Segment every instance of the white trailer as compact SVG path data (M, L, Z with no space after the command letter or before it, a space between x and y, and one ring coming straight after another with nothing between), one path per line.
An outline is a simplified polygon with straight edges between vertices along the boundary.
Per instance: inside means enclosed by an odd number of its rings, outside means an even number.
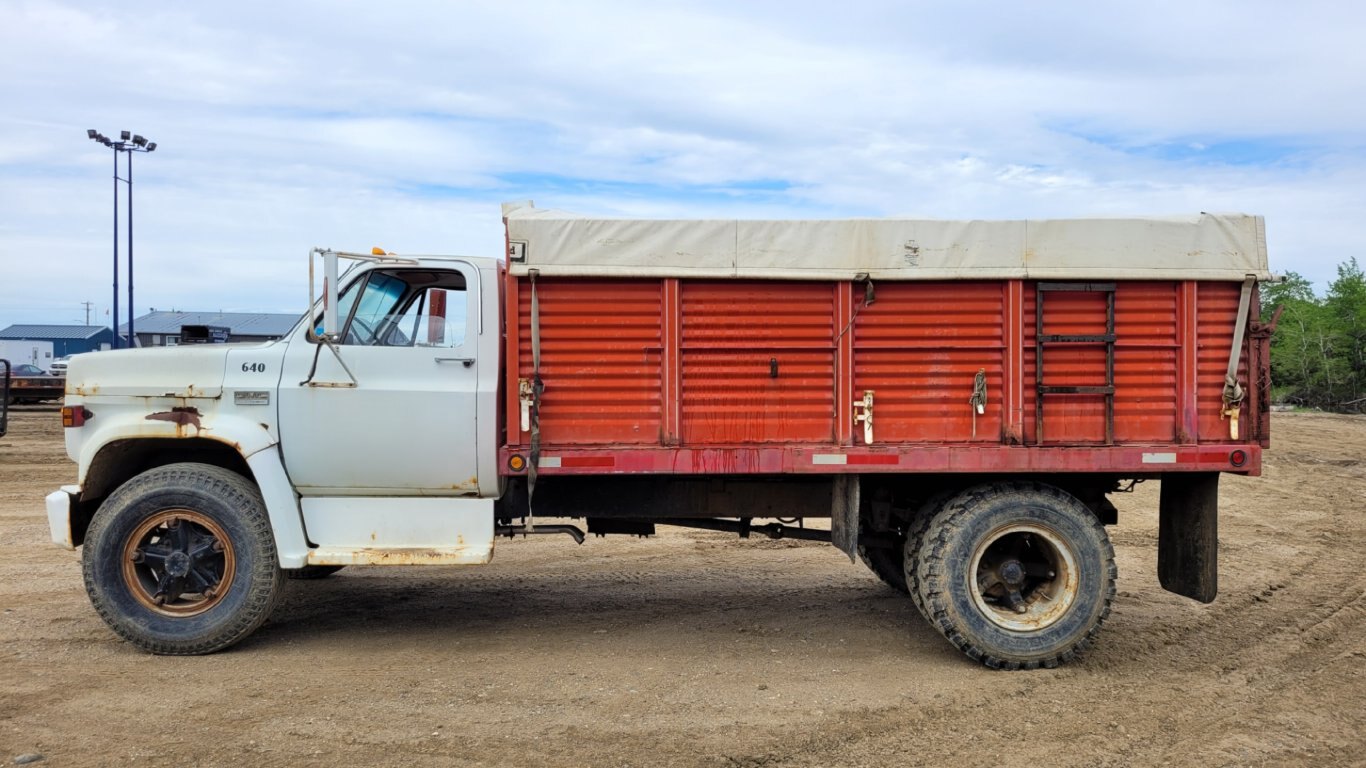
M12 365L31 364L48 371L54 358L54 350L52 341L26 340L0 340L0 359L8 359Z

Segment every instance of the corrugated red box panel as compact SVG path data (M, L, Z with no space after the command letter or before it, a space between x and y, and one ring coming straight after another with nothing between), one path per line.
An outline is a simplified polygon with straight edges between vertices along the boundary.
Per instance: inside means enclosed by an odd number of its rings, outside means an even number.
M961 282L957 283L878 283L874 303L860 309L854 323L854 393L856 398L868 389L875 393L875 443L1001 442L1002 430L1003 361L1005 348L1004 299L1002 283ZM971 399L978 370L985 372L988 397L984 414L975 417ZM862 430L856 430L856 442L862 442Z
M1196 336L1198 344L1198 369L1196 390L1199 418L1198 434L1200 442L1229 440L1229 421L1221 417L1222 395L1232 341L1232 331L1240 301L1240 286L1232 283L1202 283L1197 286L1198 303ZM1247 386L1247 355L1240 359L1239 378ZM1253 420L1247 418L1247 427L1251 427Z
M852 424L854 401L874 392L874 446L967 444L1094 445L1106 442L1107 398L1105 394L1043 394L1042 441L1036 431L1039 296L1044 295L1044 336L1098 336L1107 333L1107 290L1040 290L1030 281L883 282L875 286L875 302L865 306L862 282L554 278L538 282L542 345L541 375L546 384L540 414L544 446L713 446L781 444L863 444L863 429ZM1158 445L1191 443L1191 430L1204 442L1229 441L1229 423L1220 417L1221 395L1240 295L1238 283L1114 282L1113 443ZM1095 340L1050 343L1043 346L1043 385L1097 387L1107 384L1107 343ZM532 376L529 281L509 277L509 292L518 316L509 326L517 379ZM975 415L970 401L978 371L985 375L987 399L983 414ZM510 415L508 445L525 445L528 438ZM515 405L518 381L508 381L509 407ZM1242 439L1251 441L1254 419L1245 419ZM838 382L845 369L852 381ZM1021 439L1011 440L1012 423Z
M546 385L540 416L542 439L546 445L621 444L659 444L661 433L662 290L659 280L542 281L538 286L541 326L541 376ZM531 377L533 362L530 326L530 288L519 293L518 337L521 377ZM516 429L517 421L512 417L509 429ZM517 381L512 381L511 392L517 392Z
M834 285L821 282L684 281L681 286L681 441L683 445L785 442L830 442L834 436Z

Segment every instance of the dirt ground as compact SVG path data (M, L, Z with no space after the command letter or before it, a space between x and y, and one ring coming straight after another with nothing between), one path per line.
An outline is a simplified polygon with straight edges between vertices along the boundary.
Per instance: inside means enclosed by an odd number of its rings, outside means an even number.
M1220 598L1207 607L1160 590L1155 573L1157 483L1117 497L1121 523L1111 530L1120 566L1119 594L1100 641L1082 660L1055 671L993 673L958 654L919 617L911 603L827 545L670 530L653 539L591 539L581 548L564 536L499 543L494 565L476 568L350 568L324 581L287 583L287 597L268 623L235 649L205 658L160 658L142 654L106 629L83 594L78 555L50 546L41 498L76 474L63 452L57 414L50 408L17 412L0 447L0 764L25 754L43 754L41 765L766 766L1075 766L1364 765L1366 757L1366 417L1277 413L1264 478L1225 478L1222 489Z

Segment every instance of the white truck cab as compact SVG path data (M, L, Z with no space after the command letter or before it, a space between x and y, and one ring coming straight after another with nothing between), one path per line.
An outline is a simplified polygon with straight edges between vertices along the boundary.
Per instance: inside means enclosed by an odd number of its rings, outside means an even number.
M359 263L325 288L339 319L327 329L322 302L286 336L276 342L117 351L74 358L68 371L63 415L67 453L79 465L78 483L48 495L46 504L53 541L71 550L84 543L86 580L96 607L119 635L159 653L203 653L232 644L264 620L283 572L314 575L352 564L478 564L493 557L494 502L501 491L496 459L501 324L498 299L498 260L487 258L354 256L315 248L336 275L336 258L351 256Z

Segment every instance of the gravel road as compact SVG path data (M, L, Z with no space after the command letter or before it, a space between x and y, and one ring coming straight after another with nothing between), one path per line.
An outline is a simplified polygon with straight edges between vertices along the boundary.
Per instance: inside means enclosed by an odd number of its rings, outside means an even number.
M994 673L962 657L922 621L911 603L828 545L669 529L649 540L612 537L576 546L565 536L499 543L494 565L477 568L351 568L323 581L288 583L284 602L265 626L231 651L200 658L157 658L138 652L104 627L83 593L78 555L49 545L41 497L76 474L64 454L57 414L50 408L17 411L0 446L0 763L41 754L40 766L140 765L213 766L892 766L1364 765L1366 749L1366 418L1278 412L1263 477L1222 480L1220 599L1207 606L1161 591L1156 580L1157 483L1115 497L1121 524L1111 529L1120 568L1119 593L1100 641L1081 660L1058 670Z

